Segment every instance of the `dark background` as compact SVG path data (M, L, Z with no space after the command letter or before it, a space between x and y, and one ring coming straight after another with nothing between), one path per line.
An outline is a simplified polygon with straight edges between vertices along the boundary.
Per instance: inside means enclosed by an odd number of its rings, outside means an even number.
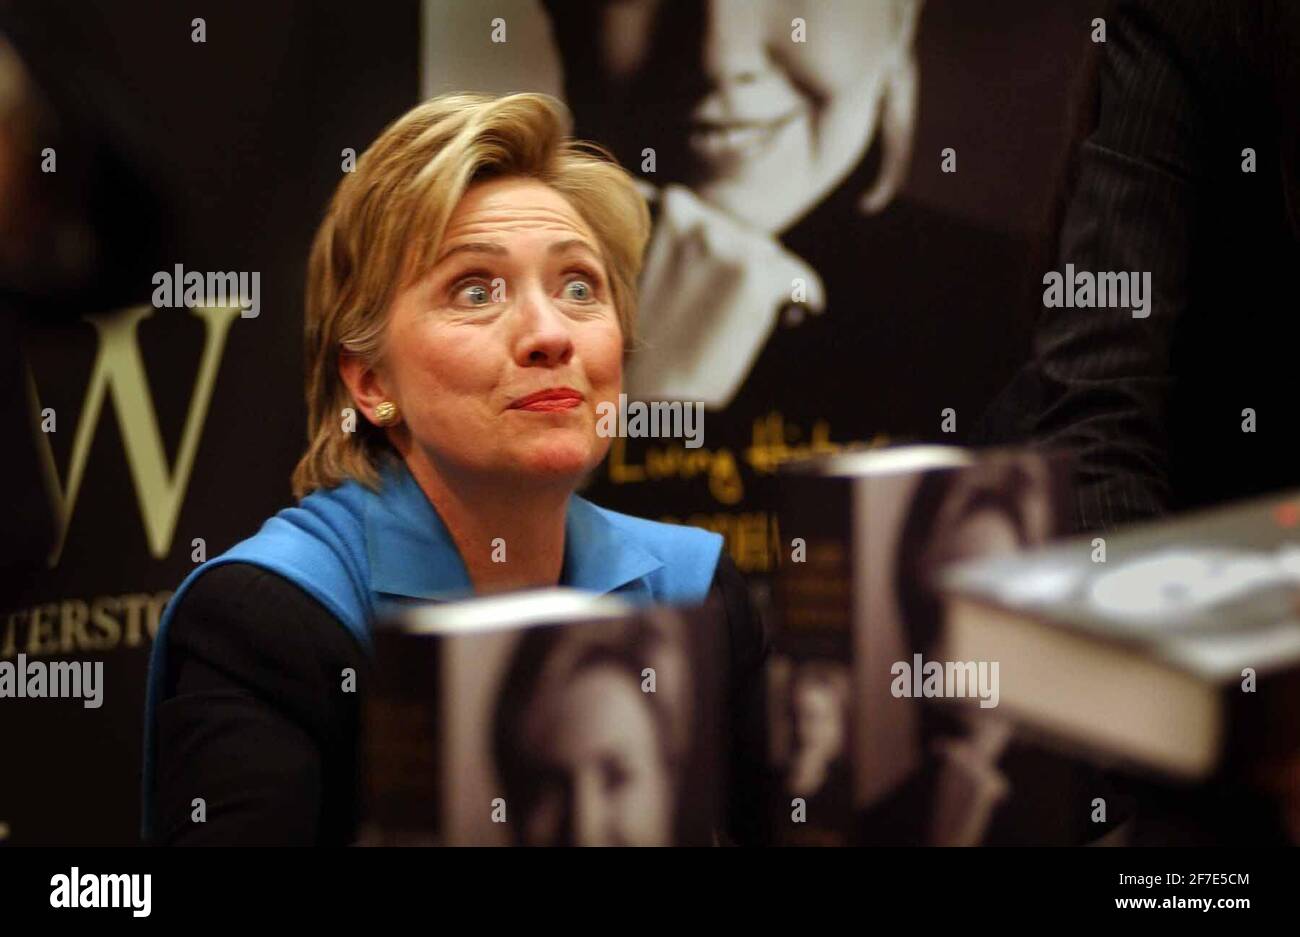
M61 558L54 569L28 568L4 589L4 614L50 601L172 590L191 568L191 541L201 536L211 557L252 533L263 519L290 502L289 475L306 441L301 358L302 290L308 244L341 172L342 148L364 149L385 124L418 101L418 3L401 0L361 5L252 1L191 6L135 0L98 4L42 1L3 6L15 45L91 98L88 113L154 159L148 172L175 230L152 269L261 271L261 309L258 318L236 319L230 331L171 549L163 560L150 555L112 404L105 402ZM95 711L67 701L0 701L0 731L5 753L0 774L0 822L8 823L11 843L128 843L138 840L140 747L148 641L140 646L68 656L105 661L105 703ZM58 328L29 326L24 343L42 406L55 408L59 430L50 437L59 475L65 484L73 437L97 343L90 325L66 317ZM169 464L174 464L203 342L203 323L185 309L159 309L140 325L139 341ZM25 457L32 430L26 425L4 427L3 436ZM146 277L135 295L118 297L112 308L149 303L153 287ZM206 18L207 44L190 42L192 16ZM78 153L61 151L59 171L71 170ZM40 490L19 494L44 506Z
M173 590L191 568L191 540L202 537L210 558L254 532L262 520L290 502L289 474L305 443L301 353L302 287L310 239L341 173L342 148L362 151L384 126L420 100L421 9L415 0L376 3L226 2L192 8L172 2L0 2L0 26L87 139L108 140L140 176L146 195L106 211L106 247L146 269L261 271L261 314L232 324L170 550L161 560L150 555L111 400L105 401L61 558L53 569L34 556L9 571L0 599L0 618L48 602ZM921 113L908 192L934 208L1030 240L1045 213L1064 139L1068 93L1084 56L1094 1L1016 0L994 4L930 0L920 26ZM141 725L149 641L68 656L105 662L105 704L95 711L75 702L0 700L0 817L13 844L131 843L137 841ZM91 285L88 309L61 304L23 311L21 344L43 406L56 409L59 429L50 438L59 477L65 485L72 442L96 348L95 332L77 314L150 303L148 275ZM140 324L139 342L169 463L174 464L203 342L202 322L185 309L160 309ZM37 453L30 424L13 417L0 431L6 470L21 479ZM30 535L48 521L44 491L21 485L9 487L22 519L5 536ZM72 172L99 151L74 147L59 150L60 172ZM957 176L939 173L939 151L949 145L960 153ZM190 41L193 16L207 20L207 43Z

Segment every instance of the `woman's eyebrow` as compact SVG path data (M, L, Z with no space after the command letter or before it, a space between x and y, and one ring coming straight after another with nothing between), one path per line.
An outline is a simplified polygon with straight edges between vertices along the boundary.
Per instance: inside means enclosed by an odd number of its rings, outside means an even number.
M463 243L444 251L435 262L435 266L450 257L462 253L484 253L499 256L509 255L509 251L505 246L497 242L483 241L476 241ZM582 249L592 253L595 257L600 255L587 240L579 238L570 238L550 244L547 252L553 255L574 249Z
M548 253L553 255L574 249L580 249L585 250L598 257L598 253L590 243L584 239L578 238L571 238L565 240L553 243L548 248Z
M461 253L484 253L496 255L506 255L510 252L506 247L496 242L478 241L464 243L451 248L442 253L435 262L435 266L452 256Z

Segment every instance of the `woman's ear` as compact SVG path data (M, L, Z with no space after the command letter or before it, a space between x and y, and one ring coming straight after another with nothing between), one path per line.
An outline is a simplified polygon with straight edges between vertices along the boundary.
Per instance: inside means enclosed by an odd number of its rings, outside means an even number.
M382 425L375 417L375 408L381 403L387 401L395 403L387 390L386 383L376 369L365 362L361 356L341 349L338 356L338 370L340 377L358 408L369 422L377 426Z

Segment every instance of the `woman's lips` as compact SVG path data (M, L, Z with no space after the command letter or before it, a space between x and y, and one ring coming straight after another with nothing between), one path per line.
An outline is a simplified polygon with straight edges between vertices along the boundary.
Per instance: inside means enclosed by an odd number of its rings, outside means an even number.
M796 109L778 118L764 121L736 121L723 123L697 122L691 125L688 135L688 145L697 158L707 162L751 158L764 150L784 128L799 116L802 110Z
M555 411L571 409L581 404L584 398L581 393L570 388L551 388L521 397L511 403L510 409L516 409L540 412Z
M556 411L570 409L578 406L582 402L577 398L569 398L541 400L516 408L521 410L534 411Z

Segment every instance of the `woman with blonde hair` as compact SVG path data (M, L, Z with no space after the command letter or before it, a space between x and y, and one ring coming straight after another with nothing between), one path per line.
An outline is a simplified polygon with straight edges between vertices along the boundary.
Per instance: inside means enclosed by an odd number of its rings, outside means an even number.
M604 459L611 441L596 431L602 404L616 405L636 316L636 282L650 226L647 208L629 176L599 147L571 139L564 105L547 96L454 94L424 102L387 127L340 183L312 246L307 280L305 336L309 445L292 477L298 504L277 513L253 536L196 569L179 587L161 620L153 649L146 712L144 823L146 839L167 843L347 843L355 836L358 694L340 691L342 672L364 668L371 623L391 603L448 599L503 590L561 585L653 603L701 601L715 591L724 603L731 654L727 691L736 720L730 833L750 841L759 829L744 782L762 770L762 667L767 645L740 578L714 533L614 514L574 494L581 481ZM203 798L203 822L196 822L195 798Z

